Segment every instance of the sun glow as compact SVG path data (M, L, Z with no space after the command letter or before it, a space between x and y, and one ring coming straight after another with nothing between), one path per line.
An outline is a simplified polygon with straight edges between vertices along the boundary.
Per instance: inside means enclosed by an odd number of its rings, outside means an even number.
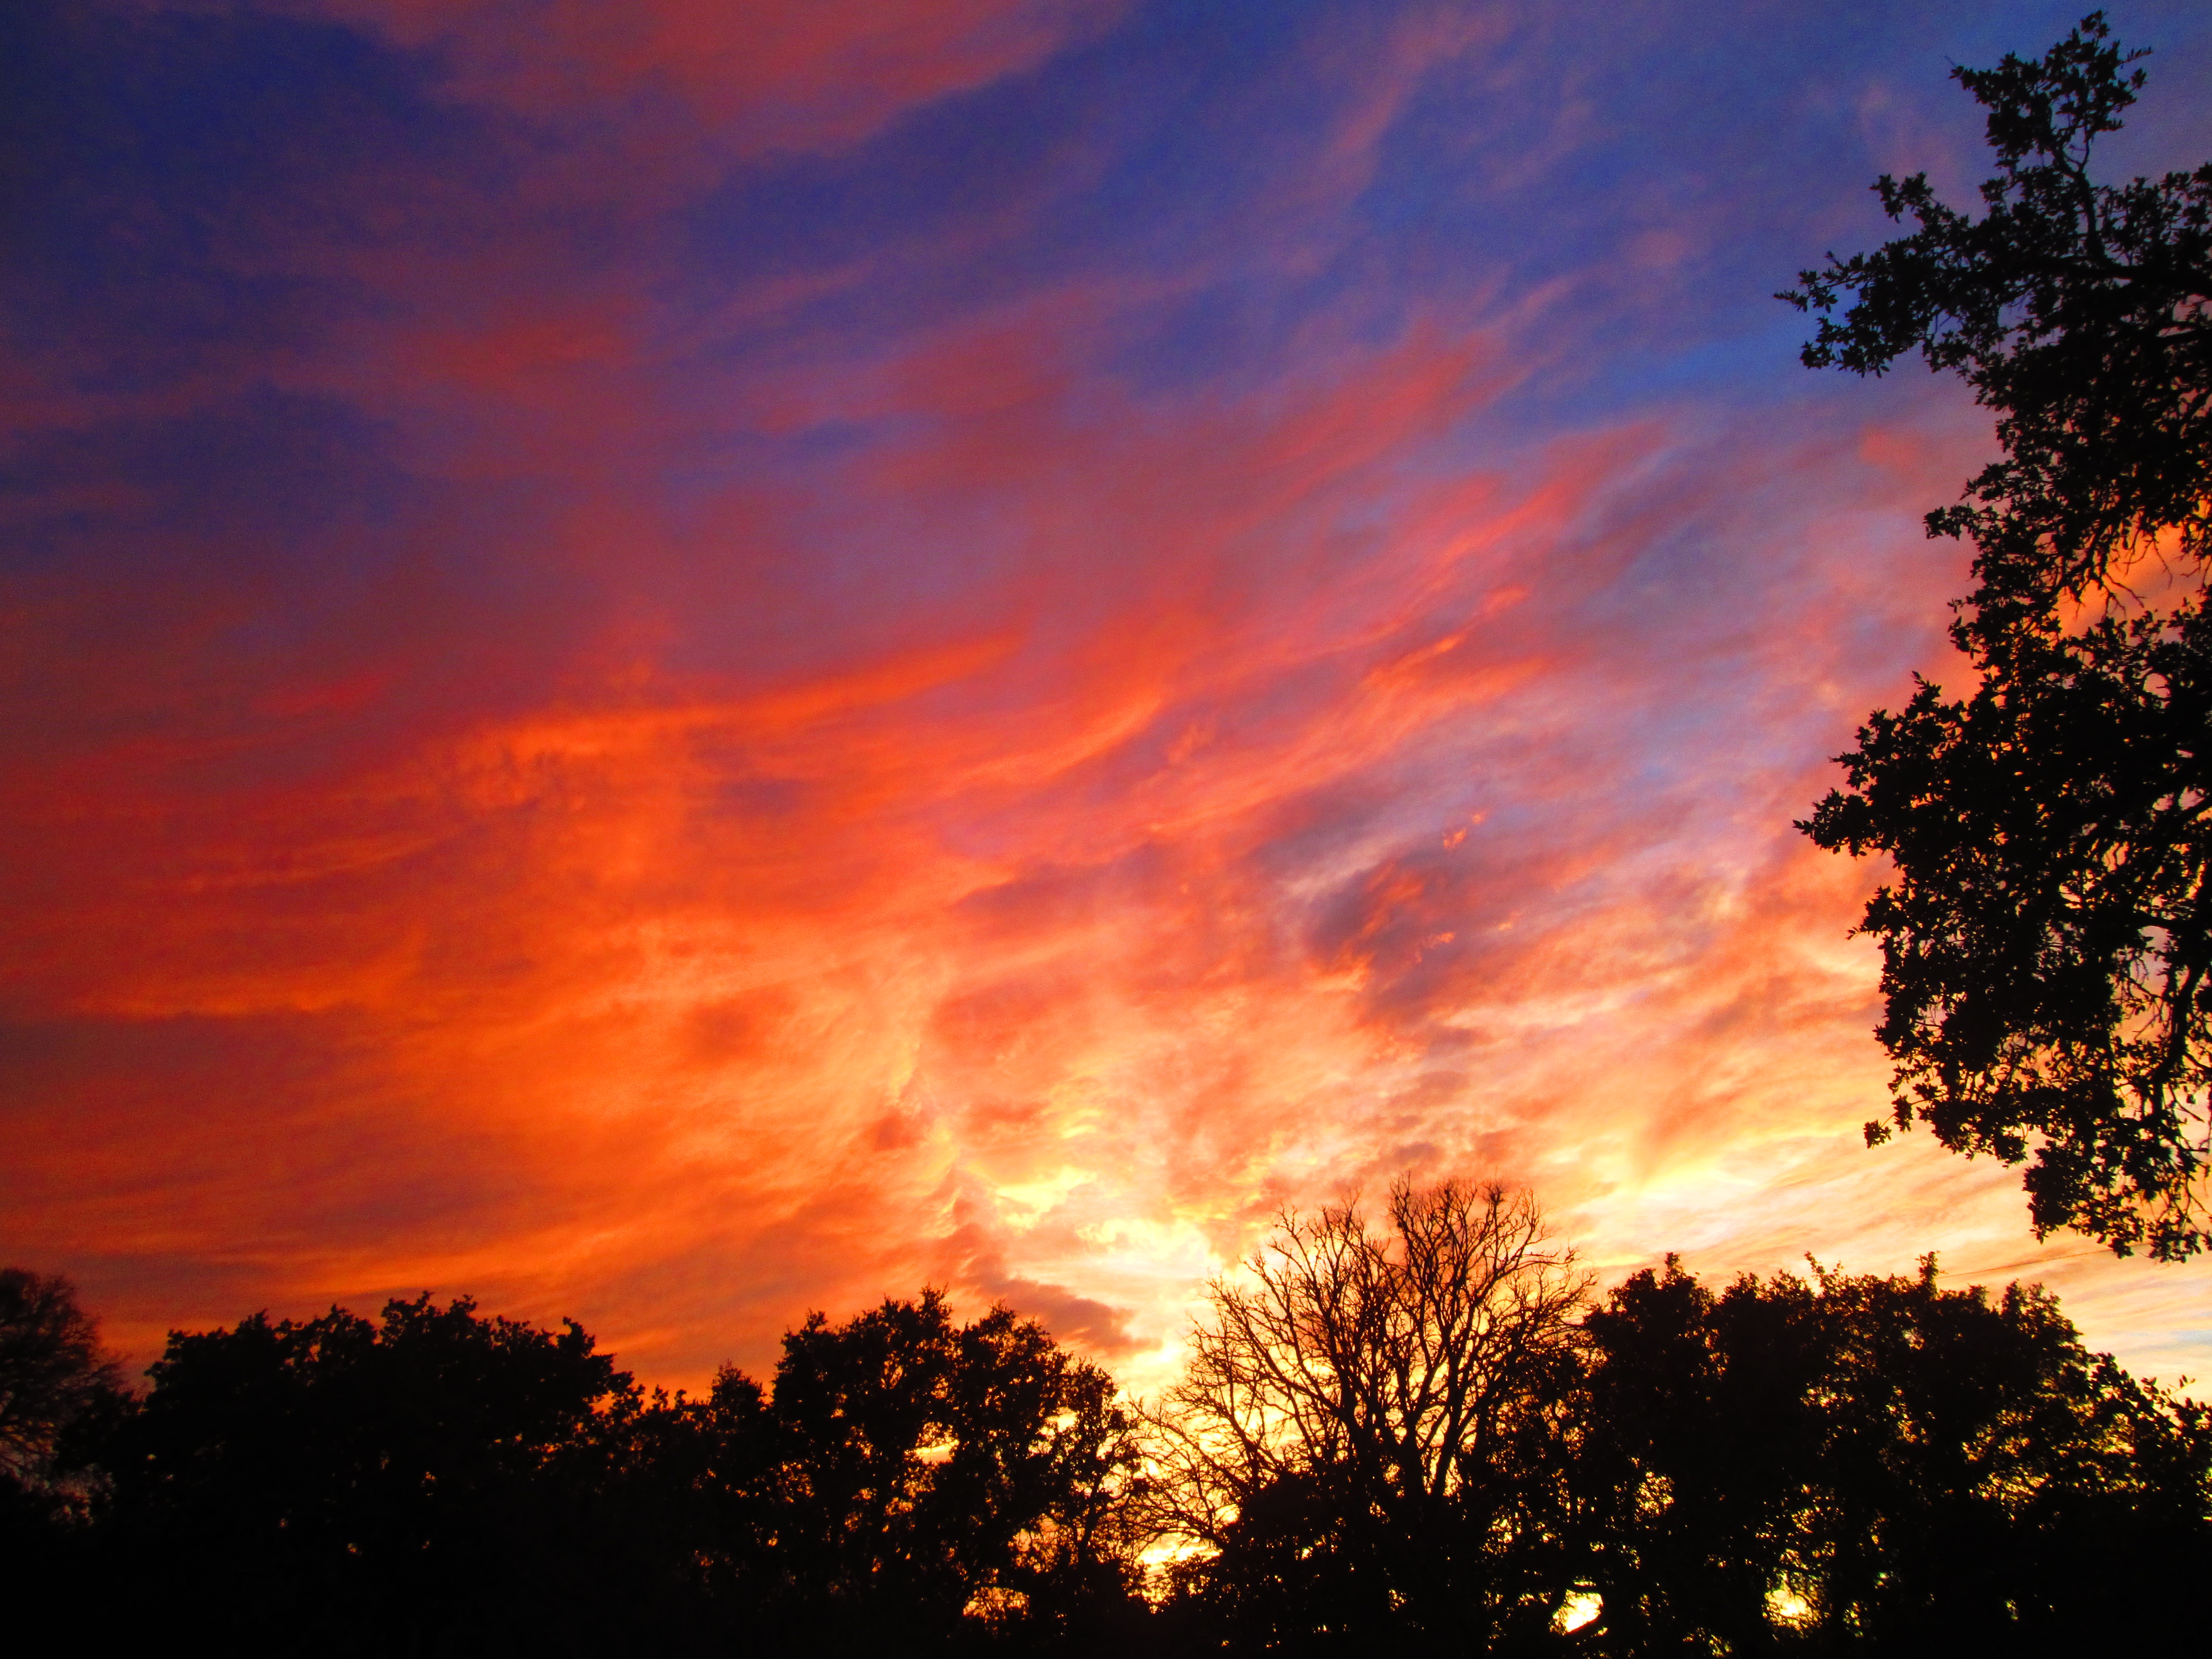
M1595 1589L1577 1589L1565 1597L1554 1616L1553 1628L1562 1633L1571 1633L1590 1624L1601 1616L1603 1609L1602 1597Z
M1768 1589L1766 1608L1770 1622L1791 1630L1808 1628L1814 1622L1815 1610L1811 1601L1797 1589L1786 1583L1778 1583Z

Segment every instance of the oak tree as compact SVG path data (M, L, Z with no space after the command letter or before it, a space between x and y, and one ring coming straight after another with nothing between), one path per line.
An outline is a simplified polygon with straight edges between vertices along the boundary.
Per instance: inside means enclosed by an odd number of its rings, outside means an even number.
M1602 1547L1590 1559L1602 1612L1589 1632L1595 1651L1617 1656L1767 1650L2147 1652L2185 1646L2198 1620L2184 1585L2212 1540L2212 1413L2087 1351L2052 1296L2036 1286L1944 1288L1930 1256L1915 1278L1849 1275L1816 1265L1811 1276L1741 1277L1717 1294L1670 1261L1622 1282L1586 1322L1593 1362L1580 1413L1587 1426L1575 1471Z
M1977 681L1963 699L1923 680L1905 709L1873 714L1843 761L1847 780L1800 826L1826 849L1887 855L1895 875L1870 901L1861 927L1884 951L1882 1042L1897 1065L1891 1116L1867 1126L1869 1144L1922 1121L1952 1150L2023 1163L2037 1231L2073 1227L2126 1253L2176 1259L2204 1249L2212 1061L2212 892L2206 888L2212 643L2203 605L2212 476L2212 166L2111 185L2090 176L2091 149L2136 100L2146 74L2094 13L2043 57L1954 75L1984 107L1997 167L1976 217L1940 202L1923 175L1875 185L1887 214L1918 228L1878 250L1808 270L1784 298L1821 318L1805 363L1876 375L1917 348L1931 369L1960 374L1996 416L2002 456L1969 483L1961 503L1928 514L1929 533L1972 541L1976 587L1955 605L1952 635Z

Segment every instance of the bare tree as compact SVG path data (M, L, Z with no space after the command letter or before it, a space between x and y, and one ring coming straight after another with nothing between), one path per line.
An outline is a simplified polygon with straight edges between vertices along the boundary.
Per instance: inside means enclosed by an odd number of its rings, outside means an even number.
M1371 1228L1356 1198L1308 1218L1290 1212L1240 1276L1212 1283L1182 1380L1148 1413L1162 1532L1186 1540L1196 1564L1184 1577L1216 1592L1241 1572L1243 1598L1265 1622L1290 1618L1346 1632L1358 1628L1357 1601L1395 1627L1551 1620L1568 1581L1547 1568L1553 1591L1531 1588L1527 1567L1549 1523L1534 1518L1533 1489L1556 1481L1581 1341L1577 1321L1591 1283L1568 1250L1552 1248L1538 1206L1527 1193L1454 1181L1421 1189L1401 1179L1390 1190L1386 1228ZM1278 1611L1324 1577L1323 1556L1341 1567L1340 1587L1292 1614Z

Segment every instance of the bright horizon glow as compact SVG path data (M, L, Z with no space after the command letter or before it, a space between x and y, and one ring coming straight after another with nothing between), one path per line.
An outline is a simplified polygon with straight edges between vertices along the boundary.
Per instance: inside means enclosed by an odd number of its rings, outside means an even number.
M1451 1174L1525 1183L1605 1280L1677 1252L1708 1276L1802 1266L1903 1273L1934 1249L1950 1283L2043 1279L2096 1346L2166 1380L2212 1370L2206 1274L2030 1237L2017 1171L1858 1133L1886 1105L1872 950L1846 934L1879 872L1817 854L1796 832L1864 712L1953 669L1941 632L1962 561L1919 529L1989 451L1988 423L1954 386L1911 370L1865 384L1796 365L1804 321L1768 297L1804 265L1886 234L1866 182L1925 169L1954 201L1981 175L1973 112L1944 73L2058 39L2069 7L1546 7L1368 0L1188 8L1128 0L583 5L567 0L252 0L230 7L36 0L7 26L29 101L0 362L0 870L8 919L0 967L0 1255L76 1279L112 1340L143 1364L167 1332L431 1291L540 1322L573 1315L645 1382L700 1386L725 1358L763 1373L785 1328L939 1285L965 1316L1002 1298L1144 1391L1169 1377L1199 1288L1255 1245L1278 1209ZM2180 3L2130 8L2115 29L2159 51L2114 172L2212 156L2212 27Z

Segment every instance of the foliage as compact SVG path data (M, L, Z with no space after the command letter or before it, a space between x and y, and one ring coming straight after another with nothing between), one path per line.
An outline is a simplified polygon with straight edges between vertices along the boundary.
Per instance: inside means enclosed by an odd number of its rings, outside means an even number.
M1030 1647L1133 1603L1135 1534L1123 1498L1135 1470L1131 1425L1108 1376L1002 1308L957 1325L940 1296L927 1291L834 1327L817 1314L787 1336L770 1392L726 1367L704 1397L643 1395L573 1322L558 1332L478 1315L472 1302L393 1301L375 1322L338 1310L305 1322L251 1317L234 1328L172 1336L143 1405L112 1428L98 1451L114 1480L87 1575L132 1587L116 1614L119 1628L149 1635L185 1597L210 1605L208 1629L252 1651L318 1653L814 1650L935 1653L972 1644ZM330 1609L360 1614L332 1627Z
M118 1367L100 1349L95 1322L83 1310L69 1280L11 1267L0 1270L0 1602L11 1609L6 1627L21 1632L30 1609L70 1607L93 1587L85 1571L89 1526L106 1486L103 1472L78 1457L78 1447L131 1408Z
M0 1270L0 1479L32 1486L47 1480L63 1435L79 1418L99 1408L120 1388L117 1367L100 1350L96 1324L80 1307L74 1287L67 1279L12 1267Z
M1105 1372L1062 1351L1042 1328L1000 1306L968 1325L956 1325L940 1293L927 1290L918 1301L890 1300L839 1327L816 1313L786 1337L768 1402L751 1420L763 1440L761 1490L775 1512L773 1547L753 1562L728 1561L737 1574L767 1571L761 1597L809 1630L878 1651L953 1642L971 1616L1001 1626L1066 1620L1091 1598L1125 1599L1133 1585L1132 1535L1116 1523L1137 1461L1128 1419ZM716 1391L727 1396L740 1383L727 1373Z
M2106 1356L2089 1354L2046 1292L2013 1285L1994 1304L1981 1289L1941 1290L1931 1256L1917 1279L1847 1276L1815 1267L1814 1278L1741 1279L1717 1297L1670 1261L1631 1278L1587 1322L1595 1358L1582 1413L1590 1430L1577 1470L1603 1540L1592 1568L1604 1614L1588 1632L1595 1650L1621 1656L1796 1646L1906 1650L2043 1650L2081 1644L2137 1650L2182 1635L2194 1614L2176 1591L2212 1540L2212 1415L2129 1376Z
M2212 1540L2212 1415L2092 1355L2040 1289L1942 1291L1930 1258L1918 1279L1781 1275L1711 1291L1678 1267L1634 1274L1599 1306L1524 1194L1450 1184L1395 1189L1383 1227L1349 1204L1285 1224L1244 1279L1214 1285L1184 1380L1141 1425L1117 1403L1113 1380L1002 1307L961 1325L936 1292L790 1331L769 1388L726 1367L703 1397L641 1394L573 1323L556 1333L417 1297L368 1321L347 1314L173 1335L148 1395L77 1419L107 1477L105 1498L73 1515L0 1506L0 1578L15 1607L96 1604L115 1644L174 1644L187 1619L195 1644L265 1654L1060 1654L1583 1653L1628 1659L1692 1652L2152 1650L2179 1645L2195 1609L2184 1587ZM1139 1549L1164 1531L1187 1547L1157 1607L1139 1595Z
M2206 887L2206 629L2202 599L2212 457L2212 166L2117 186L2093 183L2087 168L2094 140L2118 129L2146 78L2094 13L2044 58L1954 74L1983 106L1998 166L1977 220L1938 202L1923 176L1876 183L1886 211L1919 228L1878 251L1806 272L1785 300L1823 315L1805 362L1876 374L1917 345L1931 369L1959 373L1996 412L2003 456L1968 483L1965 503L1929 514L1930 533L1972 539L1978 587L1959 605L1951 635L1979 679L1972 696L1952 702L1925 683L1904 713L1875 712L1844 760L1849 781L1801 825L1824 848L1888 854L1898 878L1870 902L1863 924L1885 951L1883 1042L1897 1063L1894 1127L1925 1121L1951 1149L2034 1162L2027 1180L2038 1232L2073 1226L2111 1244L2174 1260L2212 1243L2204 1221L2212 896ZM2143 596L2155 566L2185 591L2168 605Z
M1917 347L1932 370L1958 372L2000 418L1996 434L2005 453L1967 485L1967 503L1929 514L1932 532L1974 539L1978 574L1998 593L2081 596L2160 544L2200 564L2207 550L2207 500L2212 494L2212 165L2117 186L2094 183L2087 165L2095 140L2118 130L2148 76L2136 64L2149 54L2114 46L2102 13L2093 13L2039 60L2008 55L1996 70L1954 69L1954 76L1984 107L1999 173L1980 188L1985 213L1975 220L1937 200L1923 173L1901 182L1886 174L1873 186L1893 220L1911 214L1919 229L1877 250L1800 274L1801 288L1782 296L1805 309L1830 313L1845 292L1856 297L1840 321L1824 313L1804 362L1875 374Z
M118 1428L106 1455L114 1476L117 1544L149 1620L178 1595L210 1599L232 1638L261 1650L377 1651L507 1644L531 1629L530 1597L547 1598L588 1582L603 1556L582 1526L591 1450L603 1410L630 1393L630 1382L572 1322L558 1334L477 1314L466 1297L441 1307L427 1297L387 1304L379 1322L337 1310L298 1323L255 1316L230 1328L172 1335L143 1408ZM328 1607L376 1608L375 1621L328 1631L311 1616Z
M2166 1257L2201 1246L2203 1103L2212 1076L2212 985L2208 985L2205 800L2212 793L2212 624L2195 601L2166 617L2107 617L2079 633L2021 625L2008 641L2005 668L1956 702L1924 683L1902 713L1876 712L1844 762L1852 793L1832 796L1813 821L1822 845L1890 853L1899 875L1869 902L1863 926L1885 941L1883 1042L1899 1063L1898 1127L1918 1114L1948 1146L2018 1162L2039 1142L2027 1184L2039 1231L2071 1224L2125 1249L2142 1243Z
M1371 1229L1355 1202L1283 1222L1243 1282L1218 1280L1208 1291L1209 1316L1194 1329L1185 1376L1148 1418L1161 1470L1160 1526L1196 1548L1179 1571L1180 1589L1236 1646L1370 1650L1375 1644L1474 1650L1548 1631L1571 1583L1564 1501L1567 1403L1577 1365L1576 1316L1587 1287L1568 1253L1547 1249L1541 1216L1528 1195L1452 1182L1422 1190L1401 1182L1391 1190L1386 1231Z

